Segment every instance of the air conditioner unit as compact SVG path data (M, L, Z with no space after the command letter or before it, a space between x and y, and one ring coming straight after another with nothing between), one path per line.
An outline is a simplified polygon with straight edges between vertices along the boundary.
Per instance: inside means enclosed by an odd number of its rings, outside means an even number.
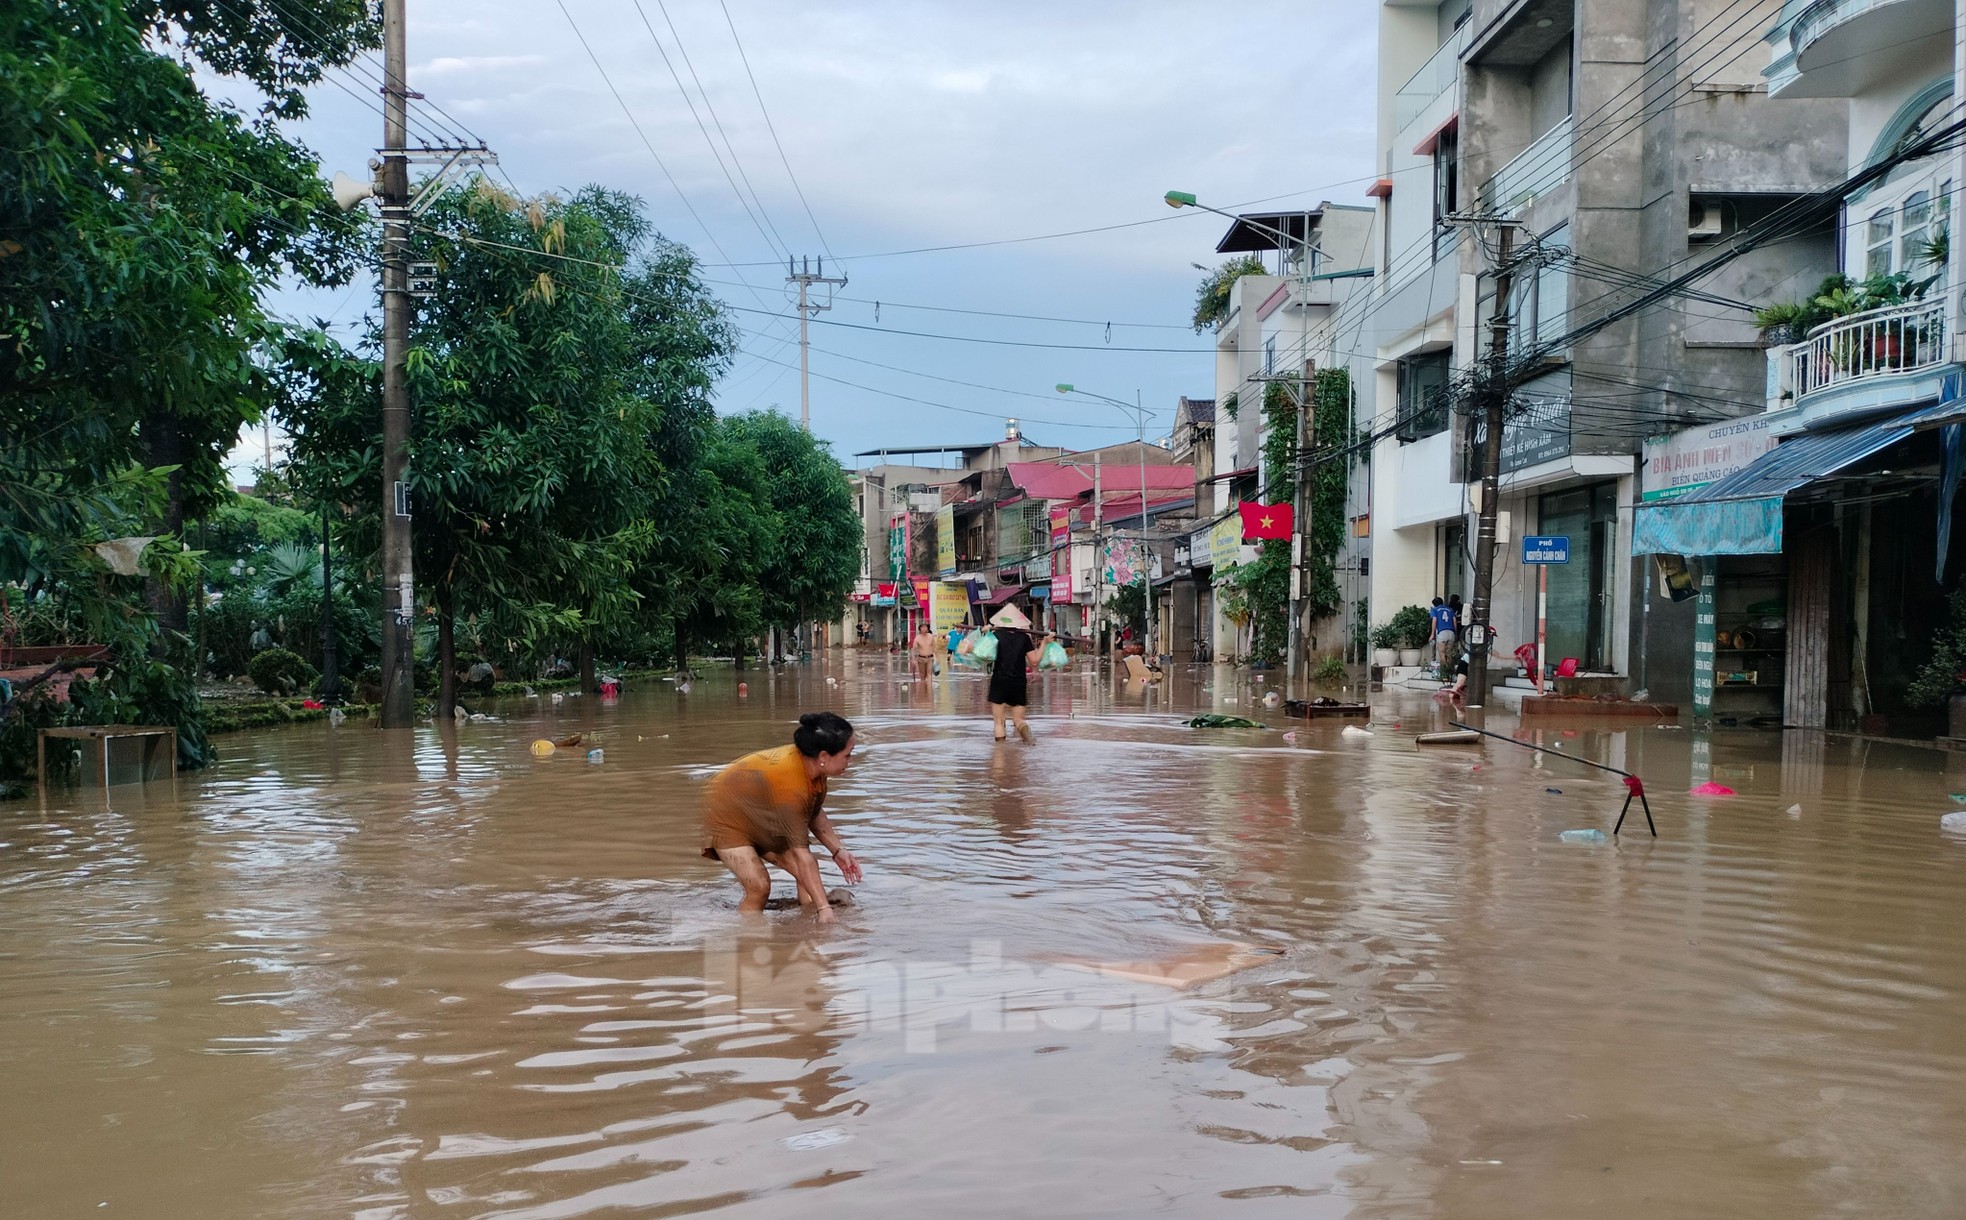
M1688 241L1704 241L1719 237L1723 231L1722 205L1719 200L1694 200L1689 203Z

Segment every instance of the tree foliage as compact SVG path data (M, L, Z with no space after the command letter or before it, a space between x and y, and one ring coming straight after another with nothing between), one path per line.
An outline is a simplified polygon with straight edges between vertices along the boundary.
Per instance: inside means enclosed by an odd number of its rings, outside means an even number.
M1192 320L1193 330L1198 333L1220 324L1228 315L1232 292L1236 280L1245 276L1266 274L1266 270L1260 258L1254 255L1245 255L1227 261L1205 276L1198 286Z
M15 585L13 610L51 643L96 643L112 648L112 663L73 690L73 704L14 705L0 719L9 742L35 718L133 719L178 725L182 762L205 760L183 606L196 587L196 561L182 550L183 526L230 495L223 463L243 424L257 418L272 392L279 331L260 303L267 288L282 275L321 285L344 280L356 249L357 223L334 210L311 155L271 125L215 103L195 86L194 66L237 75L268 91L268 114L299 114L298 84L368 45L373 25L357 0L311 6L303 29L258 3L150 5L101 0L28 0L0 7L0 252L0 580ZM92 544L125 536L158 536L144 554L148 576L112 576ZM19 777L18 765L0 761L0 782Z

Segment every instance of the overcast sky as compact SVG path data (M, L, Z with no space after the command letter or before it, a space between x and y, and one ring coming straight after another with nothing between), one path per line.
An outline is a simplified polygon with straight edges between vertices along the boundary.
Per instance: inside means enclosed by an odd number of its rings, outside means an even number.
M598 0L547 0L408 0L410 85L429 99L413 106L413 125L434 135L452 125L484 139L499 155L501 173L525 193L597 183L640 195L663 234L693 247L743 330L743 351L716 394L720 412L774 408L799 416L797 324L785 282L784 255L822 256L852 281L812 327L812 425L849 466L860 450L994 440L1015 415L1033 440L1079 448L1132 437L1133 424L1117 409L1051 391L1061 381L1131 402L1137 389L1164 433L1177 397L1212 394L1210 343L1186 328L1196 283L1228 221L1161 203L1167 189L1189 190L1213 206L1363 204L1372 173L1375 6L1367 0L1233 4L828 3L727 0L734 33L718 0ZM331 171L362 173L380 138L374 59L314 91L313 113L296 131ZM331 319L345 338L373 300L368 287L280 300L286 312ZM1061 346L1046 348L911 337L897 330ZM919 308L923 306L1085 320L1027 321ZM1013 240L1103 226L1129 226L1043 241ZM881 257L891 252L986 242L1005 244ZM622 98L618 102L574 30L576 25ZM262 437L252 435L239 456L258 460Z

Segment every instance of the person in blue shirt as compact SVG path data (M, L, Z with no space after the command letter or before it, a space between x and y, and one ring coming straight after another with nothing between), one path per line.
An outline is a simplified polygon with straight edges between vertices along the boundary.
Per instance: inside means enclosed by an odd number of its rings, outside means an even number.
M1433 598L1430 614L1433 631L1432 642L1442 673L1454 657L1458 623L1457 615L1440 597Z

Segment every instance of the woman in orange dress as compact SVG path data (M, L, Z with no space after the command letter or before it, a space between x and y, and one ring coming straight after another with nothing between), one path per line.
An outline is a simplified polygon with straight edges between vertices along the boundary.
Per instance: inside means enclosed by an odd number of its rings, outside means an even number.
M848 721L831 711L803 714L791 745L762 750L737 759L711 780L705 796L703 855L726 864L744 891L738 908L745 913L763 912L772 887L766 865L774 865L795 877L801 907L813 911L822 923L834 918L810 843L815 838L826 847L848 883L858 883L863 876L856 860L844 846L822 808L829 778L845 773L855 747L855 732Z

